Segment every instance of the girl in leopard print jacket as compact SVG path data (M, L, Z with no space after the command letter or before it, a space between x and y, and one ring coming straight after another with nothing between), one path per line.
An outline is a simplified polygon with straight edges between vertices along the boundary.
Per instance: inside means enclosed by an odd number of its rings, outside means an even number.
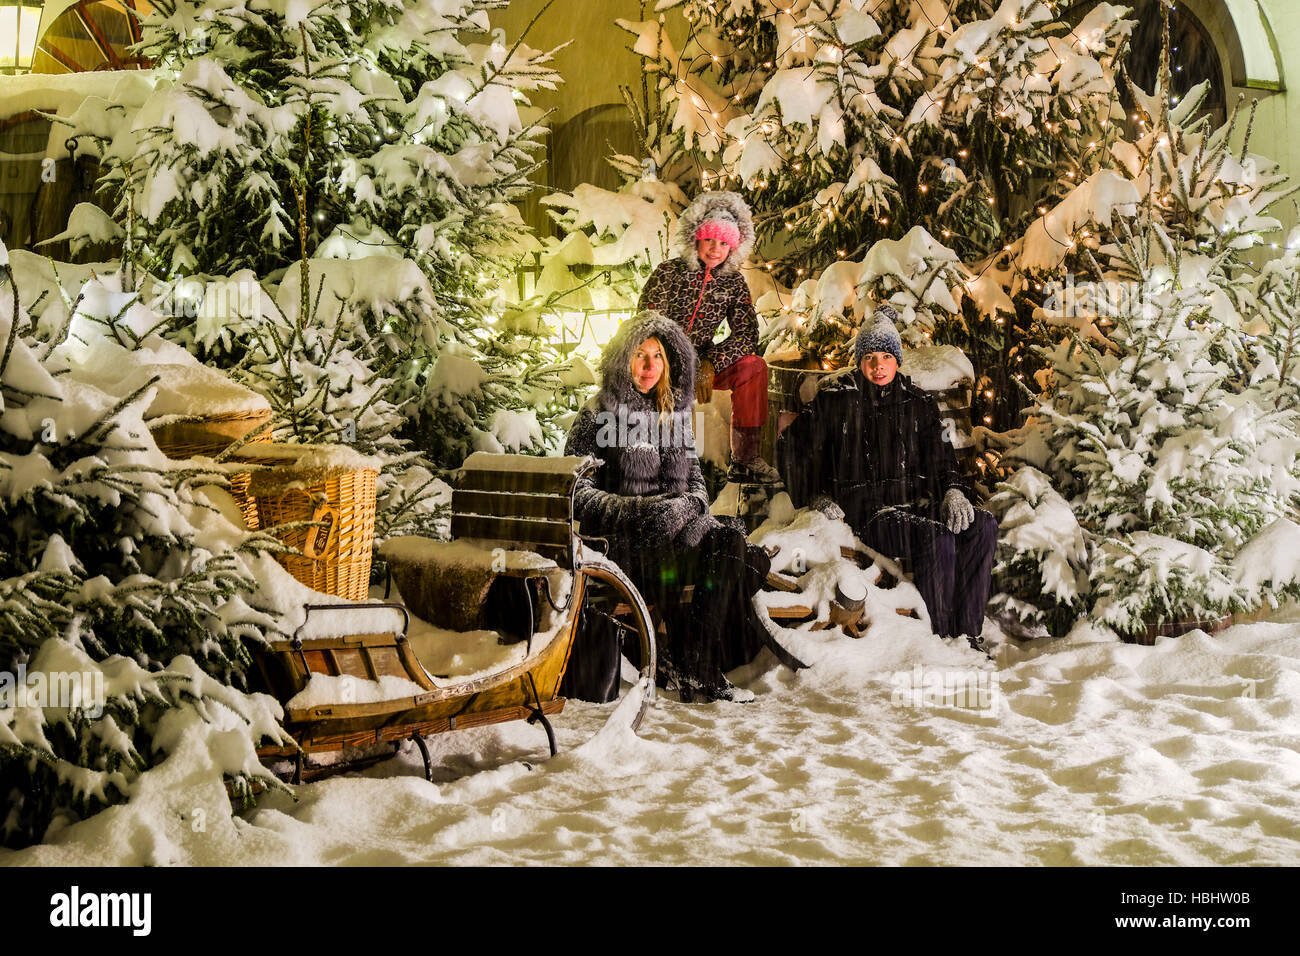
M713 387L732 390L731 442L733 477L740 481L777 481L777 473L759 456L759 437L768 413L766 362L758 355L758 322L751 295L739 268L753 248L755 235L750 212L742 197L732 192L707 192L699 196L678 220L676 247L680 255L657 266L641 295L637 309L658 311L682 326L695 348L701 365L695 394L700 404L709 402ZM725 320L729 333L721 342L713 342Z

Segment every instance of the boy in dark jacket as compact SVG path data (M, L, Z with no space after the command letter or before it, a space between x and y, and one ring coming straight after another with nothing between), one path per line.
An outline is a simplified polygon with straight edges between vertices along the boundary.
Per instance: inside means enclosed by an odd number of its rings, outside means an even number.
M997 525L991 513L972 507L933 398L897 371L903 347L895 325L897 312L881 305L870 324L865 323L855 343L856 369L830 379L781 436L778 457L793 503L803 508L824 495L837 503L862 543L881 553L910 563L915 583L926 604L934 632L944 637L964 635L977 644L990 589Z

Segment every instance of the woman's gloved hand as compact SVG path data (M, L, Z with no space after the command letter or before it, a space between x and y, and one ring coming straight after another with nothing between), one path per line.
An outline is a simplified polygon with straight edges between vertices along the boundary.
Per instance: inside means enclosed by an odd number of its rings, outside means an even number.
M954 534L958 534L964 531L974 521L975 513L973 506L961 490L957 488L952 488L945 494L942 504L942 513L948 529Z
M701 514L701 504L697 498L684 494L677 495L662 494L649 496L639 499L642 516L642 527L646 535L651 541L664 542L676 539L686 525Z

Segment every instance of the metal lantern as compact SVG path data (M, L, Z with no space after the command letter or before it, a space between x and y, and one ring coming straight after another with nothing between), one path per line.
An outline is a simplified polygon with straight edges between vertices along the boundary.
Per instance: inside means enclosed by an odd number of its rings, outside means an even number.
M0 0L0 74L11 74L26 73L30 71L37 40L43 4L43 0Z

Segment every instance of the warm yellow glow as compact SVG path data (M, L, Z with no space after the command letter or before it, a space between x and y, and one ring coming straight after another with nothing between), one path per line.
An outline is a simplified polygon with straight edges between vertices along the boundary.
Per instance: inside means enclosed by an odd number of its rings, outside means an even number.
M621 322L632 315L631 311L566 311L558 314L561 341L574 344L573 353L592 361L598 359L604 347L613 337Z

